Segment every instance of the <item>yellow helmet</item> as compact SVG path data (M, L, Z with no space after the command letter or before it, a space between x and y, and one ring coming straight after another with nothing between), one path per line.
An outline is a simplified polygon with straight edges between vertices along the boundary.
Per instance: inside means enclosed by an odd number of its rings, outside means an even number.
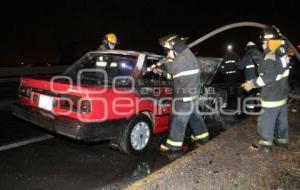
M105 38L108 40L106 41L112 44L116 44L117 42L117 38L115 34L113 33L109 33L105 35Z

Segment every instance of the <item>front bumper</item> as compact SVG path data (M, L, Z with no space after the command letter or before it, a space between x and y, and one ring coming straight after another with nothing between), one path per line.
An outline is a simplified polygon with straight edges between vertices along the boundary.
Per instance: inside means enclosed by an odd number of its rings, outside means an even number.
M43 128L65 136L78 140L87 141L91 141L110 140L118 138L122 132L123 127L127 124L128 120L124 119L107 121L101 122L82 122L76 119L64 116L55 116L49 112L45 111L41 109L27 106L17 103L12 105L12 113L16 116L22 119L26 120L39 126Z

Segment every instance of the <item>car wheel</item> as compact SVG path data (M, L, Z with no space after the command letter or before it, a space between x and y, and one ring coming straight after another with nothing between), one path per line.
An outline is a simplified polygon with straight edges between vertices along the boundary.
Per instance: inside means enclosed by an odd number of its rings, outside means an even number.
M124 130L123 134L121 136L119 147L122 152L129 154L138 155L146 151L149 147L151 143L152 139L152 123L150 119L145 115L144 114L140 114L136 116L129 122L129 123Z

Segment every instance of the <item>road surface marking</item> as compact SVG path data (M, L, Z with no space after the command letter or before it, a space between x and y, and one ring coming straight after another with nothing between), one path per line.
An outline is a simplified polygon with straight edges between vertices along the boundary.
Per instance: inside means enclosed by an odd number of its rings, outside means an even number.
M33 143L47 140L53 138L53 136L49 135L46 135L42 136L26 140L10 144L5 145L0 147L0 151L2 151L18 147Z

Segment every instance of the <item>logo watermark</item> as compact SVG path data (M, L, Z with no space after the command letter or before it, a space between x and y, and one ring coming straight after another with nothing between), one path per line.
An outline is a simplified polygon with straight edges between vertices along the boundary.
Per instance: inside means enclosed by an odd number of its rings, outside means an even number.
M83 122L99 122L119 118L129 118L140 112L150 112L157 116L169 114L184 115L188 115L196 110L197 114L204 116L210 116L218 114L227 115L233 115L242 114L258 116L263 112L260 108L260 99L256 97L248 97L243 99L237 98L235 103L236 109L228 109L223 105L228 105L227 100L218 96L213 88L206 89L198 99L190 101L185 101L177 95L182 94L186 95L193 94L200 94L197 88L179 88L175 91L171 86L148 85L138 84L137 80L143 81L143 79L136 79L131 76L118 76L110 79L107 72L102 69L81 69L77 74L75 80L68 76L56 76L51 79L50 84L50 91L60 95L57 106L52 111L53 115L58 115L69 116L78 119ZM74 96L79 97L76 99L72 98L67 96ZM87 84L82 82L87 80L90 82ZM206 93L211 93L208 97Z

